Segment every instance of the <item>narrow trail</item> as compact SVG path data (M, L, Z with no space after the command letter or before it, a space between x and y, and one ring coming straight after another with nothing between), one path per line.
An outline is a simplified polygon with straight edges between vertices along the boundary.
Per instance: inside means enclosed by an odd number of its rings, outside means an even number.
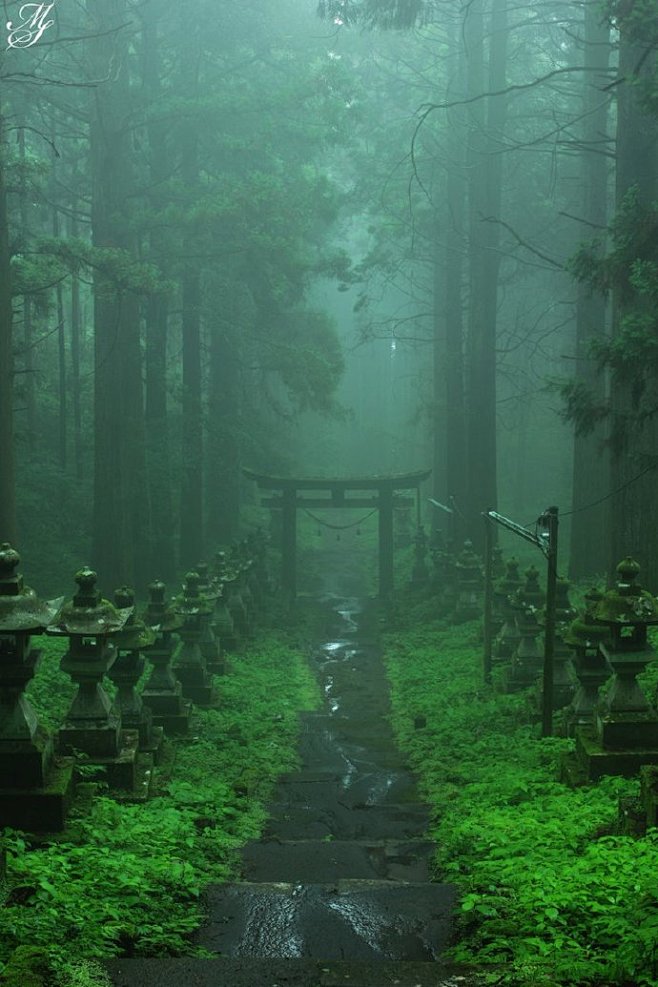
M299 770L279 779L264 836L243 849L241 882L208 888L209 919L196 938L198 943L217 955L218 959L117 960L107 964L115 987L337 987L344 984L353 987L456 987L471 982L439 959L451 935L455 893L451 886L429 883L429 861L434 847L424 836L429 820L427 808L419 802L414 778L397 749L388 719L388 688L378 643L378 613L373 603L334 598L328 602L327 638L315 649L314 662L324 697L322 710L302 715Z

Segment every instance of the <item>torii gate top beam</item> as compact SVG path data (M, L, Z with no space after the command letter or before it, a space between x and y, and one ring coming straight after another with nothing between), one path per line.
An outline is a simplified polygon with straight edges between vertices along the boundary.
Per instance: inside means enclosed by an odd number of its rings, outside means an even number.
M377 490L383 487L393 490L416 489L431 473L430 469L398 474L390 474L377 476L340 478L334 477L281 477L260 473L244 467L242 472L250 479L256 481L259 488L269 490L281 489L316 490Z

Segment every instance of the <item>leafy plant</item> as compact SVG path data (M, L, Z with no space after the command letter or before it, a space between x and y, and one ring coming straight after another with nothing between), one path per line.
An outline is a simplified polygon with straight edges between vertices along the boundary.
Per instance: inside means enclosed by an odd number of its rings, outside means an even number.
M401 744L420 778L423 794L433 809L432 834L436 840L435 876L456 884L461 893L459 939L450 952L455 961L501 964L498 984L658 984L657 960L658 904L655 875L658 870L658 832L639 839L616 833L619 798L637 792L637 781L606 777L596 785L572 790L558 781L558 758L572 743L559 738L539 739L531 694L499 695L483 685L476 626L472 624L458 629L442 629L436 625L412 626L386 636L386 662L392 686L393 722Z
M123 804L101 794L87 801L81 798L62 837L39 844L20 832L5 830L0 843L8 856L8 882L0 922L0 971L18 945L29 945L45 952L58 977L58 987L102 987L95 962L114 955L179 955L196 953L189 936L202 923L201 892L207 883L227 880L236 875L237 851L247 839L259 837L266 815L264 805L278 776L296 764L297 710L316 704L316 686L299 647L295 647L289 636L262 635L244 654L231 656L231 673L217 680L218 708L195 711L193 736L175 741L176 759L168 777L156 771L156 795L144 804ZM61 642L51 642L30 692L43 720L53 726L62 715L70 698L68 679L58 669Z

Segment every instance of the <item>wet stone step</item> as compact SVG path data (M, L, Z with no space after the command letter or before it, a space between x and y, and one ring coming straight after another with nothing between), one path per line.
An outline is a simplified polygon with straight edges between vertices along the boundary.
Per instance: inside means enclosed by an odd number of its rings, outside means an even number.
M275 788L274 801L322 805L334 801L353 806L392 803L398 804L418 801L415 779L410 771L382 768L369 758L356 756L346 761L342 772L326 772L304 771L283 776Z
M243 852L242 878L250 882L267 882L320 883L331 882L341 878L419 882L430 881L429 861L435 845L427 840L401 843L374 843L370 841L272 841L254 842L247 845Z
M211 886L207 893L209 920L197 937L197 944L226 956L367 960L378 959L425 961L435 960L449 941L452 929L451 916L456 897L453 886L423 883L405 884L377 881L341 880L334 884L262 883Z
M463 968L436 963L379 961L375 962L323 962L315 960L303 960L236 958L209 959L190 958L172 959L114 960L106 961L105 966L115 987L395 987L478 987L485 979Z
M429 824L429 812L424 806L413 804L360 806L354 807L338 804L322 806L308 806L286 804L270 804L269 809L271 817L266 827L265 838L277 837L283 840L319 840L329 837L339 840L416 840L427 831Z

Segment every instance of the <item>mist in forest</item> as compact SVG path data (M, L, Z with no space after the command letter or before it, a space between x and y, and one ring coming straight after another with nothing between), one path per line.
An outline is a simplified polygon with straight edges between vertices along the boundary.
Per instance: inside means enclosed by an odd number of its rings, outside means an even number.
M562 568L576 578L605 573L626 553L639 558L647 586L658 587L658 523L654 486L657 280L655 18L595 2L476 0L201 0L193 4L162 0L58 0L50 5L6 3L6 36L0 60L0 539L19 546L36 587L60 585L84 561L100 571L104 586L144 585L157 574L169 579L247 531L271 522L245 469L277 476L362 477L432 470L407 521L483 547L481 513L493 509L527 526L551 503L560 507ZM430 500L456 507L449 521Z

